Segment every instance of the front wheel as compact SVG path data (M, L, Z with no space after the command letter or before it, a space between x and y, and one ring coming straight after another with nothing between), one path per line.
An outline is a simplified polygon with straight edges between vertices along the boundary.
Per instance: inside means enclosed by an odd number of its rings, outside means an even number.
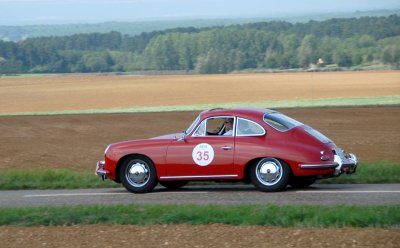
M145 157L139 156L131 157L125 160L122 165L120 172L120 176L121 182L125 188L129 191L133 193L144 193L149 192L153 190L157 183L157 175L155 167L151 160Z
M259 190L267 192L275 192L283 190L287 186L290 175L290 168L286 163L275 158L264 158L252 165L250 173L250 177L252 182Z

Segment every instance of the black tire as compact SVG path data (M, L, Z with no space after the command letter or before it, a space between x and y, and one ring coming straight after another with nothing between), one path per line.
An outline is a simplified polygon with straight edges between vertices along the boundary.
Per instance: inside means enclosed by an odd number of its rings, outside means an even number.
M292 176L289 182L289 186L290 185L294 188L306 188L315 183L316 179L317 178L311 177L300 177Z
M263 158L257 162L252 165L250 172L250 177L252 182L259 190L267 192L276 192L285 189L288 183L290 176L291 172L290 167L286 163L275 158Z
M170 190L174 190L179 189L186 185L189 182L187 181L160 181L159 184Z
M154 165L152 161L146 157L142 156L133 156L135 157L130 157L123 162L120 172L120 179L123 186L129 191L133 193L144 193L152 191L157 184L157 173Z

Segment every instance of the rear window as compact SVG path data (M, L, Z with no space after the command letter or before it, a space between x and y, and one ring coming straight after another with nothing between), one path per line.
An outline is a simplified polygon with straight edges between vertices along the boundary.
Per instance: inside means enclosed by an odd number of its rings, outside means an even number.
M240 118L238 118L237 127L237 136L261 136L265 134L265 131L263 127L262 127L257 123L246 119Z
M287 116L283 114L276 112L273 113L265 114L263 118L264 122L265 122L272 127L282 132L287 131L295 127L303 125L304 124Z

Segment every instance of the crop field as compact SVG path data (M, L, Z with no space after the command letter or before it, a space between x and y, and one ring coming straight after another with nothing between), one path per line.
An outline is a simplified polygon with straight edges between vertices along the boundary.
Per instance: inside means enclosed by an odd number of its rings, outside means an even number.
M345 72L206 75L151 76L52 75L40 77L0 77L0 170L13 170L69 169L81 172L93 172L95 163L103 158L104 149L109 143L130 139L148 138L163 134L182 131L192 122L200 109L213 107L242 105L274 108L317 129L331 138L341 147L358 155L360 161L383 161L400 163L400 71L377 71L371 72ZM0 227L0 236L7 247L26 247L59 246L58 240L65 246L79 246L84 247L101 246L107 243L130 248L137 241L138 247L146 247L142 242L150 240L157 246L173 247L179 244L183 247L192 247L206 240L212 246L241 247L244 241L251 246L264 246L266 241L273 244L302 247L316 246L333 247L341 244L354 247L375 246L397 247L399 238L398 229L368 228L333 228L329 229L301 228L242 227L215 224L198 226L174 225L121 226L117 225L85 225L50 227ZM136 241L126 238L133 233L137 234ZM189 242L185 244L179 242L181 238ZM232 237L239 241L234 245ZM71 234L77 237L70 241ZM108 231L112 237L104 236ZM249 241L251 235L258 236ZM205 243L198 247L208 247Z
M0 169L21 169L25 170L48 169L70 169L78 171L93 171L95 162L104 158L103 152L108 144L124 140L147 138L169 133L176 133L186 129L197 116L197 111L176 112L138 113L114 114L74 115L32 116L6 116L0 117L0 140ZM400 107L389 106L385 107L303 108L280 109L280 111L301 121L319 130L335 141L337 145L356 154L361 161L385 161L400 162L400 132L396 131L400 129Z
M400 94L400 71L375 71L373 72L335 72L275 73L210 75L148 76L59 76L33 77L10 77L0 78L0 114L25 113L41 113L71 111L80 112L87 110L98 112L133 110L139 110L153 106L152 110L173 110L179 106L178 109L193 110L196 106L209 107L244 104L248 105L261 104L269 106L279 107L274 101L286 107L285 103L289 102L296 107L307 101L326 99L362 99L397 96L397 102Z

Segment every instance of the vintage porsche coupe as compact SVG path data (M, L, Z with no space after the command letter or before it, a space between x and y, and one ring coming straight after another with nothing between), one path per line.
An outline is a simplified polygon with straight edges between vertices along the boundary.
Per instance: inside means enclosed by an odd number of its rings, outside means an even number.
M289 185L293 187L307 187L319 179L338 176L344 173L350 174L356 171L358 161L354 154L348 154L338 147L328 138L316 130L279 112L267 109L251 108L241 108L225 109L220 108L202 111L186 131L143 140L132 140L108 145L105 151L105 160L97 162L96 175L103 179L110 179L122 184L128 191L135 193L145 193L153 190L158 183L170 189L177 189L184 186L190 181L200 180L211 181L240 181L254 184L259 190L269 192L281 191Z

